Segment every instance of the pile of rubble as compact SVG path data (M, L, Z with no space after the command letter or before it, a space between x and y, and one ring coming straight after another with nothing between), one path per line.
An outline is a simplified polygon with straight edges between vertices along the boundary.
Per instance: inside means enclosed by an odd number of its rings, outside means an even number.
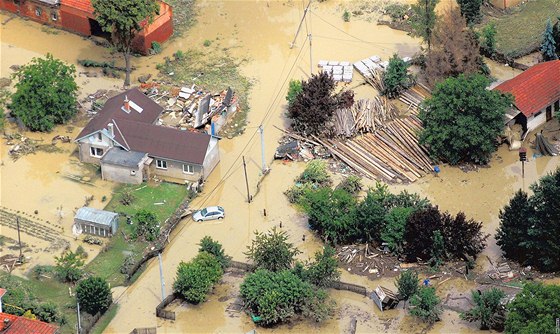
M30 154L34 154L36 151L53 152L58 152L63 151L55 144L59 141L66 143L70 143L71 141L70 137L58 135L52 138L51 144L41 144L41 140L37 140L31 139L22 135L18 133L8 134L4 134L4 139L6 140L6 144L10 147L8 151L9 156L11 157L13 161L17 160L22 156Z
M366 243L365 245L354 245L344 246L339 249L337 253L337 257L342 266L347 267L347 271L360 275L379 277L386 275L396 276L401 267L401 263L396 257L389 254L388 251L379 248L375 248Z
M275 159L279 159L295 161L309 161L315 159L326 159L331 157L329 151L322 145L313 141L292 133L287 133L278 141L279 145L276 150L274 156Z

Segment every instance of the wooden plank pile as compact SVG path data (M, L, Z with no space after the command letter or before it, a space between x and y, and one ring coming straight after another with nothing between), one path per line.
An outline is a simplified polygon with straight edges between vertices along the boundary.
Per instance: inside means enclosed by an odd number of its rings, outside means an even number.
M350 140L321 140L315 137L316 141L328 148L333 156L337 157L353 169L367 177L374 179L382 179L388 182L413 182L432 170L432 163L425 148L419 144L417 135L422 128L422 123L414 114L402 119L395 119L376 131Z
M427 98L431 96L431 90L426 86L420 83L403 92L399 95L399 100L409 106L407 111L413 114L417 115L419 111L419 105Z
M335 125L335 131L336 135L348 138L358 134L373 132L383 127L389 121L395 119L398 115L398 109L385 97L376 96L374 99L362 99L355 102L350 108L338 109L335 113L334 121Z

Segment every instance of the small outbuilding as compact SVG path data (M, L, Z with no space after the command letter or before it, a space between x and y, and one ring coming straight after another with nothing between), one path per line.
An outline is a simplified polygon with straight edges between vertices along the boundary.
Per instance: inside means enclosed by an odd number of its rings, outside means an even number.
M392 291L382 286L378 286L371 294L371 298L374 302L377 307L382 311L395 308L398 304L400 299L399 296Z
M109 237L113 235L117 232L118 224L118 214L116 213L87 207L83 207L78 210L74 219L74 223L79 231L80 230L84 233L104 237Z

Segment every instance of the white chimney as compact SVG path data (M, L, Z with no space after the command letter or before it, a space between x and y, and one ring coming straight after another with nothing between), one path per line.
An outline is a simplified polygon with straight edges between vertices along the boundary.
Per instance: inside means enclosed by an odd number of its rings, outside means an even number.
M122 110L126 112L126 113L130 113L130 101L128 100L127 95L125 95L125 99L123 105Z
M113 123L108 123L107 128L107 130L109 134L110 138L114 138L114 127Z

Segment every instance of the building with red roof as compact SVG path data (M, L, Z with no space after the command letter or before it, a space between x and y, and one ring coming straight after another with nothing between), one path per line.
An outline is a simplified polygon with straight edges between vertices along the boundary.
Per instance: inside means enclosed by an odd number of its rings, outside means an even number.
M109 34L102 31L101 27L95 19L94 10L90 0L0 0L0 10L5 10L31 19L38 22L73 32L85 36L97 36L110 38ZM152 42L162 43L169 39L173 33L172 14L172 8L165 2L158 0L160 7L159 12L152 23L144 27L141 32L137 35L133 41L133 46L135 51L145 55L149 52Z
M33 320L23 317L5 313L0 313L0 334L59 334L60 332L59 327L53 324L46 323L38 320Z
M531 67L519 75L498 85L493 89L512 94L514 98L514 105L513 112L508 113L510 116L510 125L516 123L521 124L525 132L536 128L552 118L554 112L560 111L560 60L556 60L538 64Z

